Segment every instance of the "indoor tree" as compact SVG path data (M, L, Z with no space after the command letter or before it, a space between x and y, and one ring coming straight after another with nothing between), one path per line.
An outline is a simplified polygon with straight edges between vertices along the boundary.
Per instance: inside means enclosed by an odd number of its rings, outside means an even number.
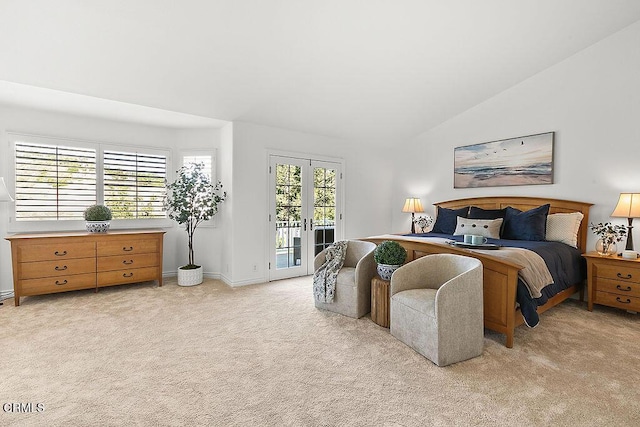
M226 199L226 192L222 192L222 184L218 181L214 186L210 178L204 170L204 163L192 163L181 167L177 172L177 179L172 183L167 183L164 206L169 218L184 226L188 236L188 264L180 269L195 269L201 267L195 264L193 245L193 239L196 228L203 222L212 218L218 212L218 205Z

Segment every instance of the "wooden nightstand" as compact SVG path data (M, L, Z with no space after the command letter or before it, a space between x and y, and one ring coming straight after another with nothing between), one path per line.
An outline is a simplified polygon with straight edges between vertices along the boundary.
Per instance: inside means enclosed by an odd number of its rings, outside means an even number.
M625 259L619 256L601 256L596 252L591 252L582 255L586 258L587 264L588 292L588 310L592 311L594 303L636 312L640 312L640 259L633 260Z

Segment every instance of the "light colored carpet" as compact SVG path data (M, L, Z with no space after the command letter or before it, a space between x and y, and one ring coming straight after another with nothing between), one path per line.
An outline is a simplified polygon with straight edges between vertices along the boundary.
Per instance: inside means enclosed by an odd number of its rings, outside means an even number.
M0 354L3 370L0 380L0 403L44 403L43 413L0 413L0 425L87 425L332 426L429 426L433 425L640 426L640 316L602 307L588 313L585 303L570 300L542 315L537 329L517 328L514 349L504 348L502 336L487 331L483 356L444 368L433 365L366 317L356 320L314 308L310 277L233 289L212 279L197 287L181 288L169 279L161 289L151 283L102 289L99 293L84 291L23 299L21 307L14 307L10 299L0 309Z

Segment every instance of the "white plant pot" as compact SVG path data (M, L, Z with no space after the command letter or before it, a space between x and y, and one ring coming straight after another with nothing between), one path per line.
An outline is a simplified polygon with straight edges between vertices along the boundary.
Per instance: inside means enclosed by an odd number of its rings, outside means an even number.
M109 229L110 225L110 221L86 221L85 224L86 226L86 230L91 233L106 233Z
M192 286L201 284L203 281L203 267L201 266L196 269L186 269L178 268L178 285L183 286Z

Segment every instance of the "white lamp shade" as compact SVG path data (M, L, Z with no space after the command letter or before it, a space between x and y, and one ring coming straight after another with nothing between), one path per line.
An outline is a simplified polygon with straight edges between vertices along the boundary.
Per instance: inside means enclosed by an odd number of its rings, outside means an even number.
M14 200L9 193L5 184L4 178L0 176L0 202L9 202L14 201Z
M621 193L617 204L611 216L613 217L632 218L640 218L640 193Z
M419 213L424 212L421 202L419 198L407 198L403 207L402 212Z

